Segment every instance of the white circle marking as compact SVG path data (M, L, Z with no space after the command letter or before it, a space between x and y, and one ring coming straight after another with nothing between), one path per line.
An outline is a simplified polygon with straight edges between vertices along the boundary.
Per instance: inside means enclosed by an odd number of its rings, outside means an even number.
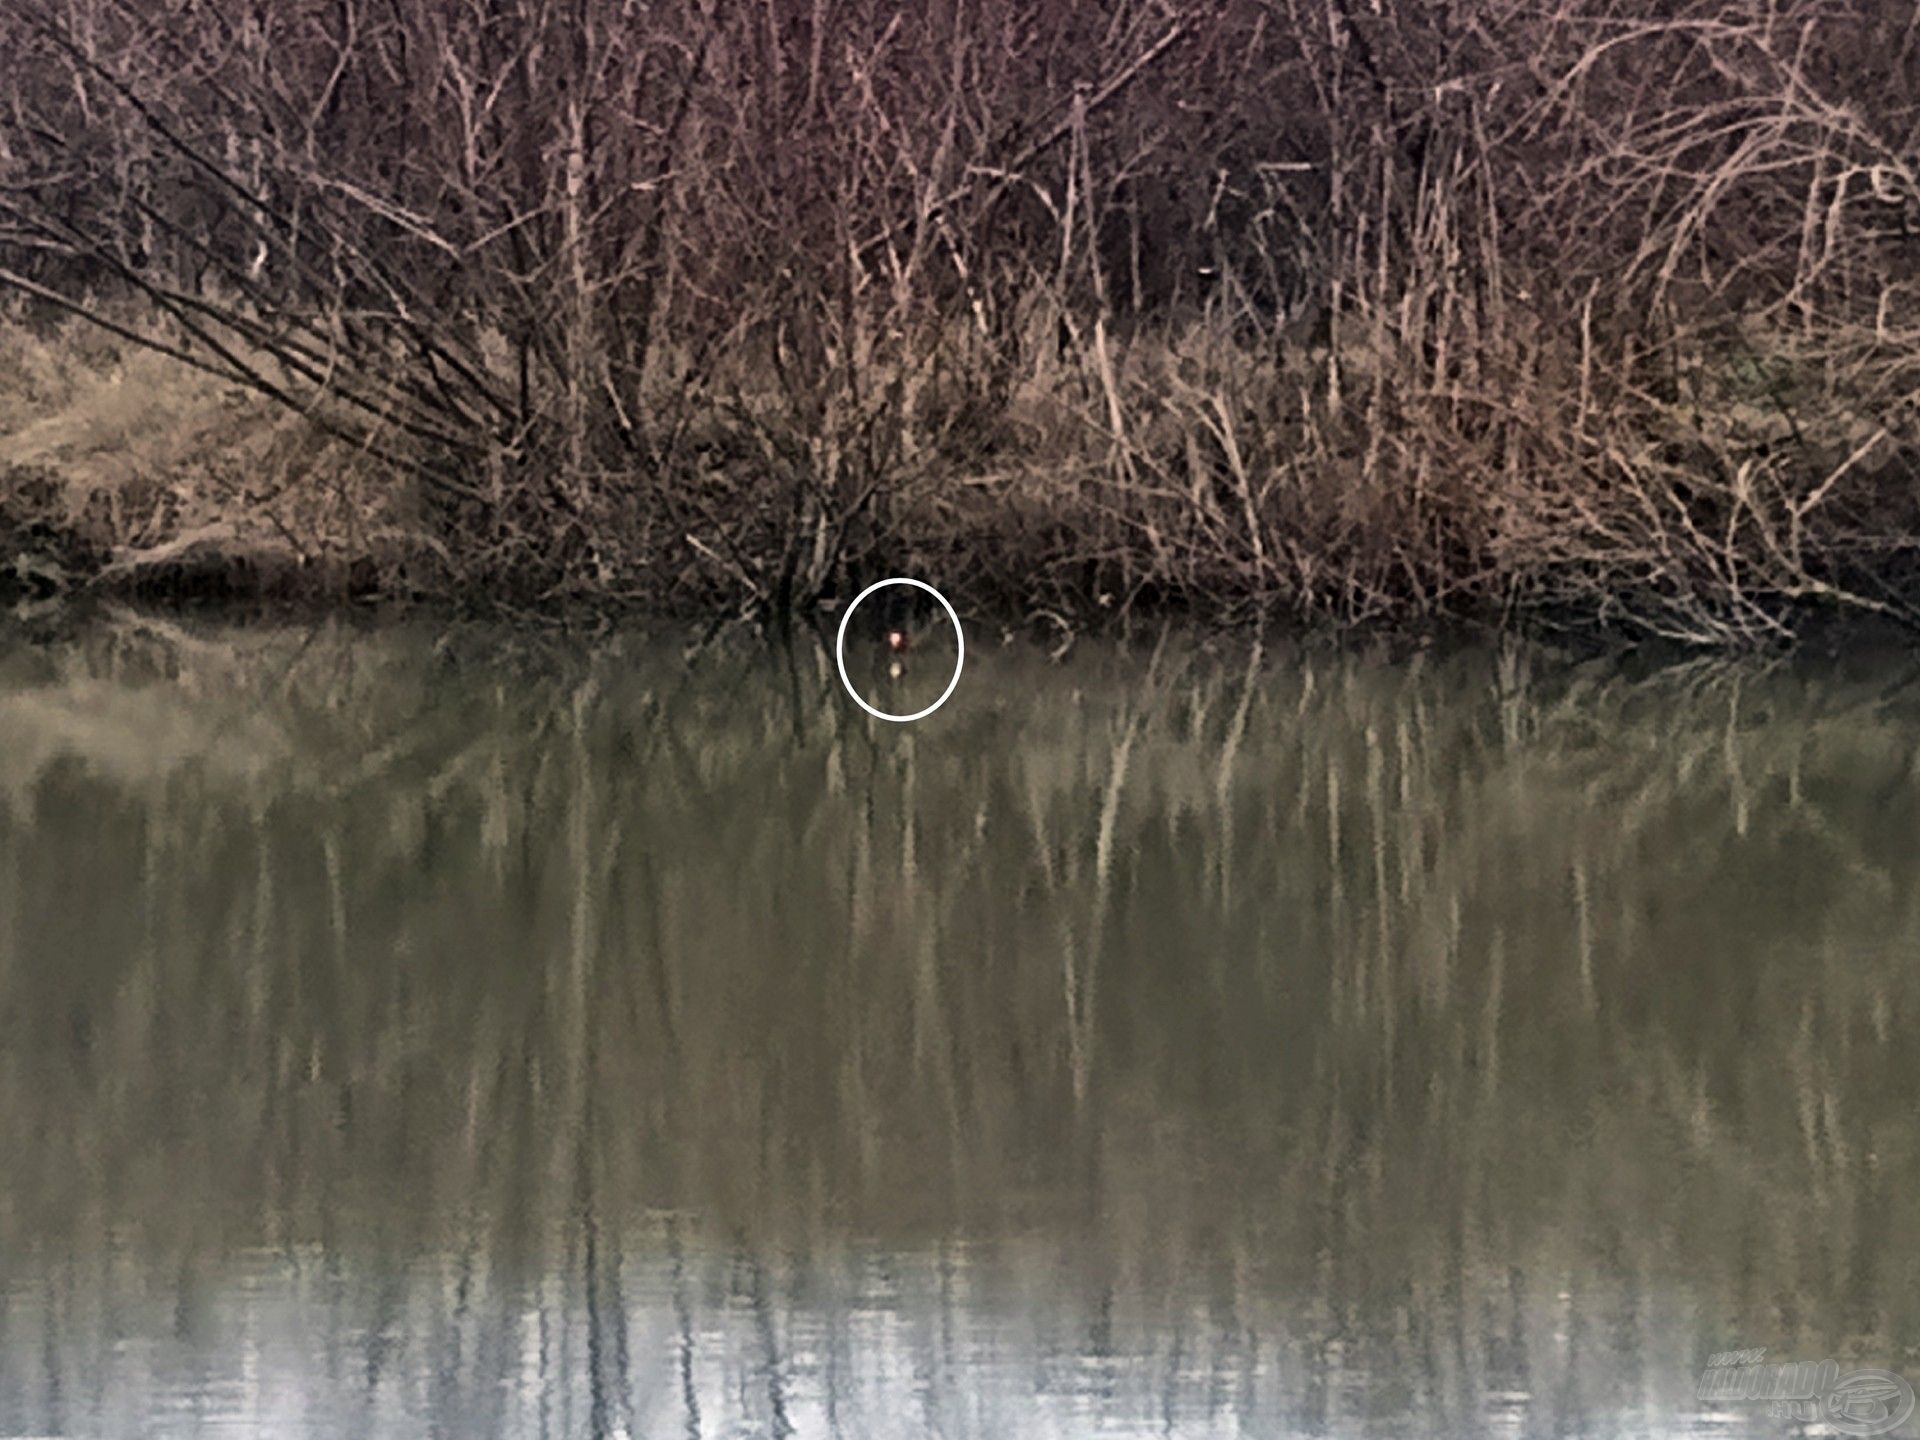
M956 612L944 596L928 583L909 577L895 577L875 582L859 593L843 614L836 637L835 655L836 665L843 686L861 708L878 719L903 723L920 720L939 709L953 693L960 679L964 663L964 635ZM955 630L957 650L954 672L946 688L934 702L918 712L903 715L884 712L869 704L855 689L845 668L844 643L848 624L855 609L874 592L891 585L906 585L925 591L933 596L945 611Z

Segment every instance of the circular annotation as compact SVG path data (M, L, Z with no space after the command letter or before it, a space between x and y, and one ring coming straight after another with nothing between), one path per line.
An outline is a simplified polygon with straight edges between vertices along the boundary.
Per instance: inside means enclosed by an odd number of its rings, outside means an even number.
M945 704L958 685L964 665L964 635L954 608L938 590L922 581L907 577L895 577L876 582L860 592L842 615L836 639L835 658L840 680L851 697L867 713L881 720L903 723L924 719ZM953 674L945 689L933 703L912 714L895 714L878 709L858 693L847 672L844 652L848 625L856 608L874 593L889 586L906 586L919 589L933 596L945 612L954 629L957 645Z

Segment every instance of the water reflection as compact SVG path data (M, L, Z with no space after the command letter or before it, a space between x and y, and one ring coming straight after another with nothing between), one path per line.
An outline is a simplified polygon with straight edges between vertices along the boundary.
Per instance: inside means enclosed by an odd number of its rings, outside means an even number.
M655 635L580 645L478 630L218 629L126 618L59 642L0 644L0 1434L940 1436L1781 1433L1760 1405L1703 1412L1693 1393L1707 1352L1741 1345L1918 1373L1914 941L1920 925L1915 689L1884 668L1720 667L1641 674L1508 652L1398 661L1279 648L981 649L949 706L914 728L868 720L841 697L830 657Z

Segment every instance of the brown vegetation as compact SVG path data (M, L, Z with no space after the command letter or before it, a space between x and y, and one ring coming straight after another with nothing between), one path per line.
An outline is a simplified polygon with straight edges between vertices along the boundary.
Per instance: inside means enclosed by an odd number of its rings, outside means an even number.
M164 570L195 544L345 586L802 610L877 572L911 570L973 599L1064 613L1164 603L1355 622L1488 615L1629 628L1710 644L1782 637L1823 609L1916 615L1915 395L1920 393L1920 20L1894 0L1688 0L1655 19L1627 0L1364 6L1344 0L1125 0L1036 6L1024 0L767 0L727 8L698 0L303 0L236 8L183 0L19 0L0 22L0 282L24 298L13 338L80 314L169 364L115 351L61 413L25 409L9 359L0 420L0 529L49 521L27 491L60 480L66 512L119 507L114 523L62 529L125 573ZM153 393L243 399L205 452L136 467L103 444L97 389L146 365ZM66 423L108 461L90 473L30 427ZM179 515L131 524L147 493L170 495Z

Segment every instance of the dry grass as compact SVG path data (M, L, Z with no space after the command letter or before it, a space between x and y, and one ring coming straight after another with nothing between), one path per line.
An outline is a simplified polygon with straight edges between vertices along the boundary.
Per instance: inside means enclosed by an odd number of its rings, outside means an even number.
M141 29L136 0L31 0L5 32L68 84L18 82L0 126L0 280L38 308L86 317L207 376L155 432L160 473L266 470L268 496L211 479L197 518L107 549L120 556L196 535L238 553L285 554L381 588L793 613L843 596L873 572L905 570L1056 622L1153 603L1358 624L1489 620L1616 628L1702 645L1774 643L1823 613L1917 616L1920 186L1910 15L1891 3L1690 3L1655 21L1611 0L1524 11L1488 3L1390 15L1204 0L1166 10L1120 4L1105 24L998 4L937 11L911 31L885 3L800 8L765 34L753 14L665 9L643 21L595 6L563 46L546 7L510 3L485 27L408 0L376 24L339 34L334 8L304 4L227 37L192 19ZM30 358L8 398L25 454L78 423L108 456L126 407L70 356ZM191 418L231 386L303 417L257 454L216 417L194 442ZM412 109L405 149L363 119L398 84Z
M150 349L114 341L79 321L34 326L16 319L0 328L0 545L10 533L22 555L61 566L68 582L137 589L174 587L317 592L418 584L433 545L415 507L389 478L358 464L349 447L316 431L282 407Z

